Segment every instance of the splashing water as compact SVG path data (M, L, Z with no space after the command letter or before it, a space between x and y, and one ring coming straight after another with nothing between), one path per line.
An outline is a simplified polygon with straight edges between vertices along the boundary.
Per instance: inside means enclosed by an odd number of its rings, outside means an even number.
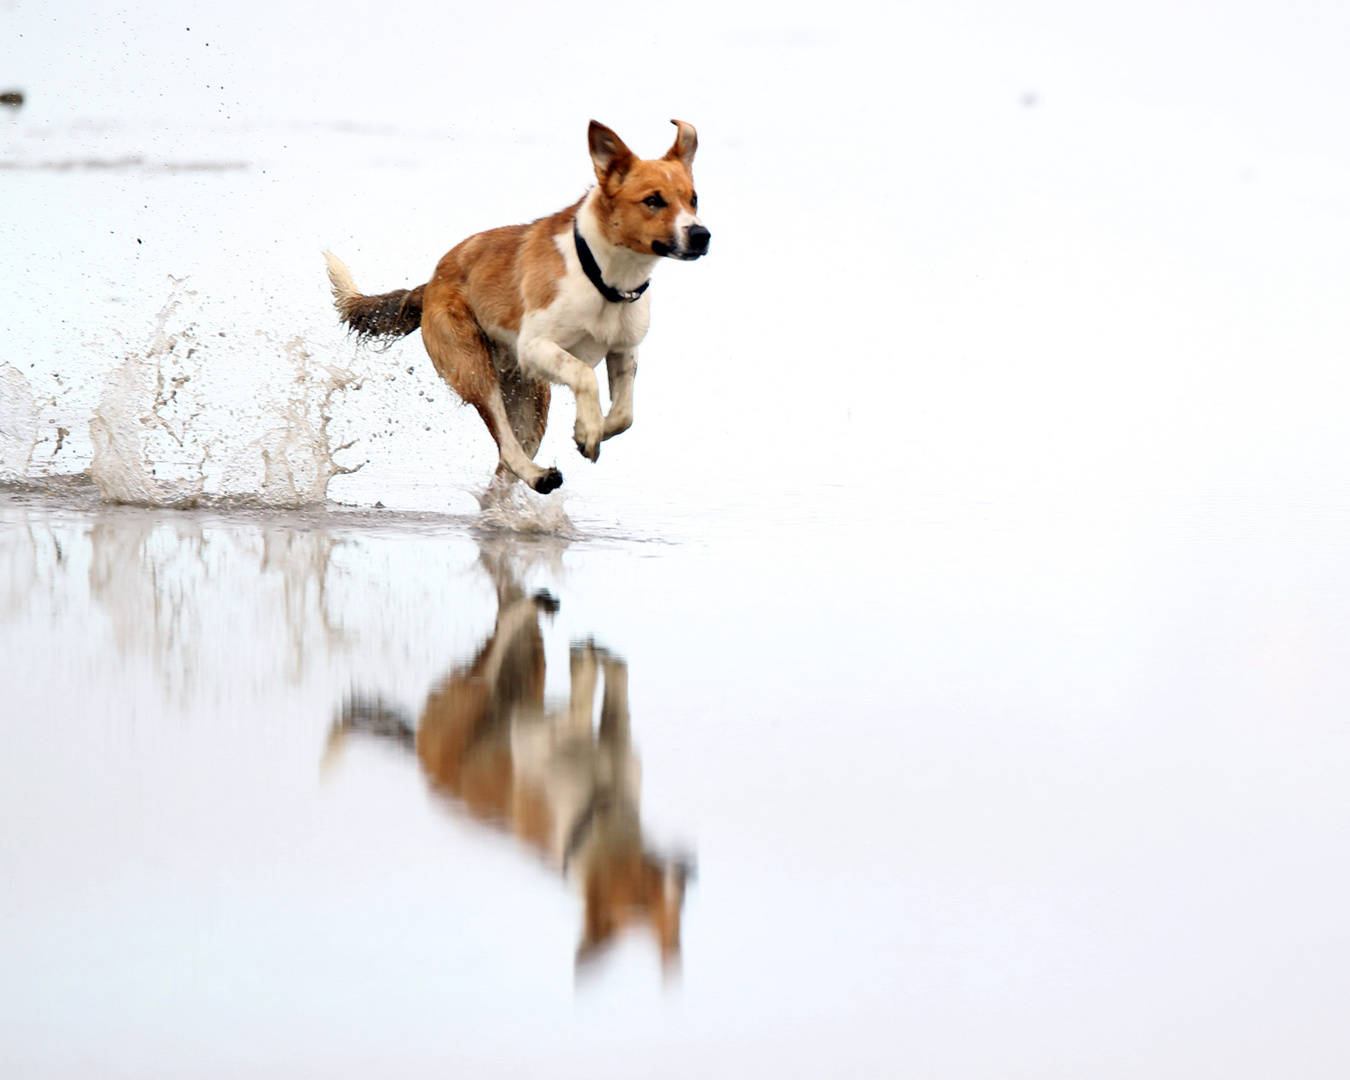
M415 507L435 512L470 493L480 509L473 522L484 530L569 538L578 535L564 507L564 492L542 497L519 484L494 484L480 495L468 482L497 463L475 414L464 409L420 356L356 348L332 363L316 358L342 348L338 328L296 331L293 306L279 311L263 305L244 319L238 301L228 296L201 297L180 278L169 276L167 296L158 309L146 308L146 331L126 338L115 325L75 346L60 344L28 372L0 363L0 483L65 498L75 482L78 498L155 507L236 506L298 508L325 504L334 478L345 478L336 497L345 502Z
M142 347L127 351L123 362L103 377L100 396L88 425L93 454L87 470L106 501L154 506L185 507L223 498L279 507L295 507L323 503L330 479L361 467L340 465L333 456L353 443L334 445L329 432L336 398L361 382L350 370L316 362L298 335L279 345L273 334L257 330L248 345L234 344L223 330L211 336L182 313L195 293L183 288L183 280L171 278L172 290Z
M353 439L334 447L330 438L335 396L360 383L352 371L327 365L315 365L301 338L296 337L286 344L285 351L297 374L280 417L282 424L269 430L253 443L264 465L261 490L262 501L269 505L302 505L321 502L326 496L329 481L335 476L356 472L361 466L340 466L332 455L353 446Z
M21 479L26 476L38 435L38 408L28 381L20 371L7 363L0 366L0 479L9 480Z
M505 484L495 479L478 498L480 509L474 523L482 529L572 539L577 537L577 531L565 508L566 494L558 490L546 496L537 494L521 482Z

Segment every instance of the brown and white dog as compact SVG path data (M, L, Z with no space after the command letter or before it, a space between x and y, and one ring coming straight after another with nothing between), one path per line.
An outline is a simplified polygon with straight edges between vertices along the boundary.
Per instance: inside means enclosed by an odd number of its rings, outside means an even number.
M492 229L464 240L443 257L426 285L376 296L361 295L344 263L325 251L337 309L350 330L365 338L392 340L421 327L425 346L436 368L462 400L476 408L499 447L498 481L519 478L540 493L550 492L564 482L559 469L536 466L533 460L545 430L552 382L569 386L576 397L575 444L586 459L597 461L601 442L630 427L638 347L649 327L648 280L659 257L695 260L707 252L711 233L699 220L691 167L698 143L694 126L678 120L675 143L661 159L639 160L611 129L592 120L588 144L598 182L579 202L531 224ZM595 369L603 358L607 367L611 409L602 415Z
M679 965L682 905L693 861L687 856L657 854L648 844L639 813L640 771L630 732L627 664L592 641L574 643L570 657L570 696L565 706L545 705L545 653L539 618L558 609L558 602L546 592L527 595L511 565L512 551L480 540L480 555L497 588L498 610L494 628L470 662L456 668L428 692L415 725L407 712L376 697L349 697L331 727L325 761L331 764L350 735L373 736L399 744L416 754L427 783L453 807L484 823L508 832L579 888L584 900L584 928L576 959L580 972L629 929L645 929L656 937L665 972L672 973ZM594 720L597 685L604 680L598 724Z

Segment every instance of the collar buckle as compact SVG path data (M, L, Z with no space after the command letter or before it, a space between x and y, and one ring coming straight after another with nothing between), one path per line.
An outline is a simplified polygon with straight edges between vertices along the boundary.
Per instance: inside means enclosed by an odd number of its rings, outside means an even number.
M650 279L634 290L629 291L616 289L604 282L599 266L588 244L580 234L577 219L574 215L573 228L574 242L580 263L587 277L609 303L632 303L638 300L650 285Z

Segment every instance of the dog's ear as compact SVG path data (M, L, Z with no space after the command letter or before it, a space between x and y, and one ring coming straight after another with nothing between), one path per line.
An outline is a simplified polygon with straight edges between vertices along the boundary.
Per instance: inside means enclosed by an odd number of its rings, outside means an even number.
M665 156L665 160L680 160L692 173L692 164L697 147L697 136L695 128L687 122L672 119L671 123L677 126L678 132L674 143Z
M589 147L597 178L605 188L622 181L635 160L634 155L613 130L598 122L591 120L588 133Z

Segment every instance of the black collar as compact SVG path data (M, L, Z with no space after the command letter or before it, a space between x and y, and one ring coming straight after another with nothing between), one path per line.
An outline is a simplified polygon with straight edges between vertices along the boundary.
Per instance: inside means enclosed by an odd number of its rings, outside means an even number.
M633 291L618 290L604 282L600 269L588 244L580 234L576 218L574 216L573 231L576 250L583 270L590 281L608 302L614 303L625 302L632 303L639 299L651 283L649 279Z

